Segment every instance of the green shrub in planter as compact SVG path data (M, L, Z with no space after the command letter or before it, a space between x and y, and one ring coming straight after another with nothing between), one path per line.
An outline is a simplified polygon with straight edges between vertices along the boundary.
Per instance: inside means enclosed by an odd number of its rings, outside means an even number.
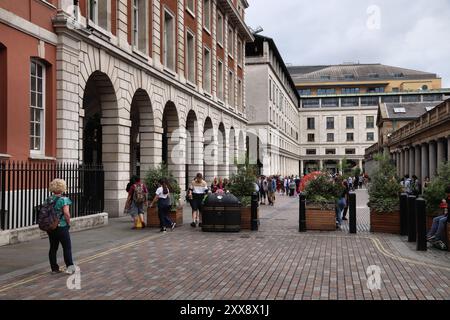
M336 182L330 177L326 173L322 173L315 178L311 180L306 184L305 189L305 193L307 204L320 208L322 210L334 210L336 201L340 196L344 190L344 188L340 180Z
M171 196L171 200L172 204L171 211L175 211L179 205L181 190L177 180L169 170L167 164L161 164L154 168L147 171L145 178L145 182L149 192L148 199L149 197L149 201L152 201L155 195L156 191L159 186L159 181L162 179L167 179Z
M439 166L438 175L432 179L430 184L424 191L423 197L427 202L427 213L430 215L434 215L441 212L441 209L438 209L442 199L446 199L446 190L449 185L450 187L450 162L448 162Z
M255 191L256 171L255 167L247 164L245 165L238 165L238 170L236 174L233 174L230 180L231 186L229 187L229 191L238 198L241 203L243 207L247 207L251 205L251 196Z
M379 213L391 213L399 210L399 194L402 189L398 181L396 174L396 168L388 157L384 155L380 155L374 158L378 165L371 176L371 183L368 190L369 196L369 207Z

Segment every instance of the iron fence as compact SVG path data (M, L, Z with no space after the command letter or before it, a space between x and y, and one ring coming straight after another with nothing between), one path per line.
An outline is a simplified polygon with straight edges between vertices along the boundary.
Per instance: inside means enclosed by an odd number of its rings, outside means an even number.
M67 191L64 195L72 200L70 211L72 217L79 217L103 212L104 206L104 173L102 165L81 165L74 163L44 163L8 162L0 162L0 230L9 230L31 226L36 223L36 210L51 194L48 189L50 182L56 178L65 179L67 186Z

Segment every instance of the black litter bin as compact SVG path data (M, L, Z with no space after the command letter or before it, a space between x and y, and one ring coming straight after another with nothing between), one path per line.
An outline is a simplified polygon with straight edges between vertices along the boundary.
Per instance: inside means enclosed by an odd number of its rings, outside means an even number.
M202 231L211 232L239 232L241 228L241 205L238 199L233 195L228 193L220 195L216 194L210 194L205 201L202 210Z

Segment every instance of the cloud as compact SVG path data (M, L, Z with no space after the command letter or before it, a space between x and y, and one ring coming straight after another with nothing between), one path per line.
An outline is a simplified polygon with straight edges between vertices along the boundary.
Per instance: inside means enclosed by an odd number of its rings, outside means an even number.
M337 64L350 61L365 63L380 63L435 73L442 77L444 87L450 87L450 1L446 0L357 0L320 0L316 1L296 0L249 0L250 7L247 11L246 23L252 27L262 26L264 30L263 34L274 39L286 63L301 65L330 64ZM373 12L368 13L368 8L374 4L379 9L379 28L369 28L367 24L369 19L372 23L375 17Z

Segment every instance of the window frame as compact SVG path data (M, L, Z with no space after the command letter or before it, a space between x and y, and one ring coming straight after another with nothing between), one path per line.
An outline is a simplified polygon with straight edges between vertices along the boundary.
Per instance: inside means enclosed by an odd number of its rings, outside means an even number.
M195 14L196 0L191 0L192 2L192 6L194 7L190 8L189 5L190 0L186 0L186 4L185 7L187 12L194 18L195 18Z
M45 145L46 113L46 65L40 61L36 59L30 59L30 71L29 75L30 79L29 95L29 104L30 112L29 117L30 115L29 122L30 126L32 125L31 118L31 109L38 109L38 102L36 98L36 106L32 106L31 101L32 88L31 87L31 76L32 78L31 69L31 64L36 64L36 66L40 66L42 69L42 109L40 110L41 114L40 125L40 147L38 150L32 149L31 142L31 132L29 132L29 140L30 146L29 144L30 155L45 155L45 151L46 143ZM36 89L35 94L40 93L37 91L38 87L36 81ZM36 69L36 77L37 75L37 67ZM35 134L33 140L36 136Z
M203 90L207 92L208 94L212 94L212 50L208 47L205 45L203 48L203 79L202 77L203 83ZM206 65L207 67L206 60L206 53L208 53L208 58L209 56L208 62L209 70L206 70ZM208 88L205 88L206 80L207 78L209 82Z
M207 31L209 33L211 33L212 25L211 17L212 9L212 1L210 0L203 0L203 15L202 19L203 29ZM209 20L208 23L208 27L206 24L206 14L205 5L206 1L208 4L208 16Z
M307 117L307 130L315 130L315 118L313 117ZM310 126L310 120L312 120L312 126Z
M326 117L326 129L329 130L334 130L335 128L335 118L333 117ZM331 124L333 125L329 127L329 122L330 118L332 120Z
M335 142L335 137L334 133L329 133L331 132L327 133L327 142ZM332 139L328 139L331 137L332 137Z
M217 96L219 100L223 102L225 99L225 80L224 74L225 66L224 62L220 59L217 59ZM221 67L221 68L219 67L220 65ZM220 79L221 81L218 80Z
M227 39L227 46L228 56L234 59L234 39L235 37L233 28L230 26L228 26ZM231 32L231 42L230 39L230 30ZM231 51L230 48L230 44L231 46Z
M313 133L308 133L307 136L307 142L312 143L310 142L315 142L315 134ZM312 139L309 138L312 137Z
M186 62L186 77L187 81L195 85L196 83L196 38L195 33L188 28L186 30L185 47L186 46L185 50L186 54L185 56ZM192 37L193 44L192 42L193 55L194 56L190 57L189 52L189 41L188 36ZM190 68L192 68L193 73L192 75L193 79L190 79ZM191 67L190 58L193 58L192 65Z
M349 130L353 130L355 129L354 116L346 116L346 129ZM349 119L352 119L351 126L349 126Z
M224 45L224 31L225 23L224 16L219 9L217 9L216 24L216 33L217 43L222 49ZM221 26L220 31L221 29L221 39L219 39L219 31L218 33L219 27L218 29L219 24ZM219 18L221 19L221 23L220 24Z
M164 7L163 30L163 63L164 67L174 72L176 71L176 34L175 36L176 30L176 22L175 15L166 7ZM166 57L166 53L168 50L166 34L167 34L166 21L166 14L170 16L172 21L173 28L172 29L173 34L172 44L173 52L172 56L173 60L173 69L172 67L168 65L168 54Z
M375 127L375 117L373 116L366 116L366 129L374 129ZM372 121L370 122L368 121L370 117L371 119L372 117ZM371 125L373 126L369 126L369 123L373 124Z
M346 141L348 142L352 142L356 141L354 139L354 132L347 132L346 135ZM349 139L349 135L353 136L352 137L352 139Z
M375 141L375 133L373 132L367 132L366 135L366 141L372 142ZM369 139L369 135L371 135L372 139Z

